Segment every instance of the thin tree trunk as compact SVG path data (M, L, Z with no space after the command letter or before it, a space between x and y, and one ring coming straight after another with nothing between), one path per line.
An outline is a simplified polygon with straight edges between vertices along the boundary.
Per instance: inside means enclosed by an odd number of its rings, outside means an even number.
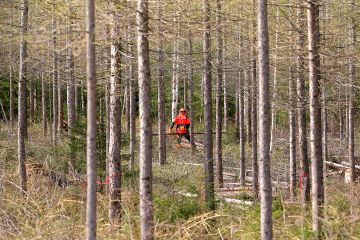
M164 67L164 55L163 50L164 46L163 37L161 33L163 32L163 28L161 23L162 13L162 1L157 0L158 15L157 26L157 30L160 35L159 37L158 54L158 111L158 136L159 160L160 165L166 164L166 140L165 119L165 110L164 87L165 78Z
M257 73L256 64L256 43L257 39L255 34L253 35L252 44L251 66L252 74L252 93L251 120L252 118L251 126L252 138L251 142L252 152L252 164L253 176L252 188L255 198L259 200L259 182L258 178L259 174L258 159L257 153L258 149L257 150L258 145L257 134L258 129L257 128L257 80L256 71ZM255 18L255 9L256 7L255 0L253 0L253 13ZM256 20L254 19L253 25L253 29L256 30Z
M215 146L216 145L215 149L216 155L216 167L217 165L216 171L217 181L221 189L223 187L223 183L222 150L222 139L223 109L222 110L223 104L223 85L222 87L223 81L223 48L222 29L221 27L222 23L222 19L221 0L216 0L216 13L217 35L217 66L216 71L217 75L216 84L216 134L215 138L216 140Z
M245 164L245 121L244 110L245 106L244 101L244 87L245 79L244 74L245 76L243 69L241 65L243 64L242 49L242 37L240 34L241 27L239 30L239 53L238 52L239 58L239 77L238 81L239 95L239 137L240 159L240 175L239 177L241 186L245 186L246 169Z
M13 51L11 48L10 53L9 61L10 59L9 78L9 108L10 128L11 132L13 132L15 123L14 104L14 88L13 69Z
M35 103L34 87L34 83L32 79L30 79L29 82L29 90L30 106L30 122L33 123L34 123L34 118L35 106L34 101Z
M354 108L354 100L353 85L355 81L355 66L354 61L355 57L353 55L355 55L356 49L356 31L355 26L356 28L354 16L353 18L353 15L351 18L349 38L350 42L350 54L352 54L350 58L349 71L349 107L348 112L349 116L348 117L349 121L348 148L348 156L350 165L351 173L351 181L355 183L356 177L355 161L354 154ZM353 10L355 6L354 1L355 0L350 0L350 6Z
M249 69L251 72L251 77L248 77L246 83L247 95L247 102L246 111L247 117L246 132L248 144L251 144L252 142L252 89L251 78L253 74L251 68ZM252 62L251 63L252 65Z
M119 20L116 15L115 10L113 10L111 18L112 18L111 43L111 66L110 89L110 121L109 144L109 183L109 218L112 223L120 223L121 219L121 170L120 147L121 121L120 114L121 69L121 52L119 28L117 23ZM116 9L113 3L112 9Z
M211 211L215 210L214 182L213 157L212 127L212 94L211 71L211 58L210 51L211 47L210 42L210 4L209 0L203 0L203 11L204 15L203 22L204 28L203 41L203 45L204 83L204 127L205 131L204 140L204 147L205 157L204 161L205 175L205 200L207 209Z
M53 67L52 71L53 85L53 91L52 98L53 102L52 107L53 113L52 134L53 146L57 145L58 131L58 56L56 48L57 47L56 24L55 16L53 16L52 19L52 37L53 57ZM55 4L54 0L52 4Z
M188 42L189 60L188 65L189 63L189 100L190 120L191 123L190 128L190 137L192 149L194 150L196 147L194 136L194 110L193 103L194 95L193 82L194 84L193 74L194 76L193 61L193 52L192 54L193 49L192 36L191 30L189 30Z
M300 191L302 202L304 206L310 201L310 180L308 152L307 139L306 107L305 85L304 70L304 60L303 51L305 47L304 27L304 11L301 7L303 1L299 0L297 6L297 24L298 32L296 52L297 54L297 81L296 85L297 91L297 101L298 135L299 153L301 173L300 177L301 181L301 187Z
M274 137L276 124L276 112L277 92L277 72L278 52L279 32L279 7L276 8L276 13L275 42L275 49L274 64L273 83L273 91L271 107L271 134L270 149L270 153L272 153L274 141Z
M319 90L320 70L319 41L320 41L319 18L319 2L316 0L310 0L308 3L308 36L309 64L310 108L310 144L312 168L312 175L312 230L319 236L321 229L320 220L322 216L322 206L324 201L323 182L323 161L322 157L321 120L321 107L319 102L320 88Z
M86 26L87 50L86 48L87 56L87 121L87 146L86 150L87 170L87 191L86 214L86 238L89 240L96 240L96 179L97 175L96 170L96 133L97 129L96 122L96 80L95 35L95 4L94 0L86 0Z
M75 120L75 111L76 113L75 104L75 87L74 64L74 59L72 35L72 27L73 21L71 16L73 12L71 4L72 4L72 0L68 0L69 6L68 12L69 16L68 18L67 41L67 45L68 49L67 56L67 71L68 75L67 78L68 83L67 84L67 112L68 134L71 140L71 152L69 162L69 172L75 174L75 153L76 149L74 149L74 140L73 131Z
M42 117L43 133L44 138L47 134L47 114L46 97L46 90L47 92L44 76L44 71L42 68L41 73L41 95L42 113Z
M174 31L176 32L174 42L172 58L173 63L172 68L172 118L173 120L177 113L178 101L179 81L179 58L178 53L179 49L178 45L179 45L178 41L179 33L179 29L177 17L175 15L174 20Z
M61 76L61 71L59 68L58 77L58 134L60 134L62 133L62 129L64 121L64 105L63 88L63 84L61 80L59 80L63 78L62 74Z
M137 23L137 41L138 63L139 98L140 122L140 151L139 155L140 163L140 236L141 240L150 240L154 239L154 223L153 214L152 191L152 134L151 111L151 85L148 36L149 30L148 24L149 20L148 11L148 0L138 0L136 17Z
M259 95L259 141L258 139L259 149L260 175L261 214L261 239L266 240L272 239L272 191L270 157L270 136L271 132L270 125L270 105L269 98L270 100L269 85L269 41L267 15L267 0L260 0L258 4L258 45L259 53L258 57L259 65Z
M21 20L20 24L21 28L20 35L20 60L19 69L18 107L18 150L19 170L20 184L21 190L25 193L27 190L27 181L25 161L26 161L25 142L26 134L27 116L26 111L27 107L26 96L26 92L27 84L26 80L27 72L27 41L26 39L28 23L28 0L23 0L21 6Z
M296 141L296 98L295 81L293 77L293 67L289 65L289 162L290 170L289 168L290 176L290 197L292 201L294 201L296 196Z

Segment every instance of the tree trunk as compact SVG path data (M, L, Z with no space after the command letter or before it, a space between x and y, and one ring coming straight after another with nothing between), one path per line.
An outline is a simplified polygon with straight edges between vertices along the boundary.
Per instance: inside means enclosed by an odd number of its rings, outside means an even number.
M21 6L21 20L20 24L21 28L20 35L20 62L19 66L18 99L18 153L19 167L20 187L24 194L27 190L27 181L25 161L26 161L25 142L26 134L27 116L26 112L27 108L26 95L27 82L26 78L27 74L27 41L26 39L28 23L28 0L23 0Z
M242 55L242 37L240 32L241 28L239 28L239 45L238 54L239 68L238 72L239 76L238 82L239 102L239 137L240 159L240 175L239 177L241 186L245 186L246 169L245 164L245 131L244 104L244 85L245 81L243 67L242 69L242 64L244 63ZM240 21L239 24L240 26Z
M210 4L209 0L203 0L203 9L204 17L203 21L204 29L203 41L203 45L204 83L204 127L205 131L204 140L204 147L205 157L204 161L205 175L205 198L207 209L211 211L215 210L214 182L213 161L213 153L212 130L212 94L211 71L211 58L210 51L211 47L210 42Z
M13 69L13 62L12 64L13 58L13 54L12 49L10 53L10 57L9 82L9 108L10 128L11 132L13 132L15 123L14 106L14 88Z
M165 119L165 113L164 84L165 80L164 65L164 55L163 51L164 47L163 36L162 34L163 30L162 24L160 20L162 17L162 1L157 0L158 15L157 26L157 30L160 35L159 37L158 54L158 111L158 136L159 160L160 165L166 164L166 140Z
M306 107L305 85L304 70L304 60L303 51L305 46L304 31L304 11L301 7L303 1L299 0L297 6L297 25L298 31L296 51L297 57L297 81L296 85L297 91L297 99L298 137L300 165L301 170L300 181L301 181L300 192L302 200L303 206L310 201L310 180L308 152L307 139Z
M35 96L34 91L35 93L34 84L34 83L32 79L30 79L29 82L29 90L30 106L30 122L33 123L34 123L34 118L35 106L34 102L35 104Z
M356 29L355 20L352 15L350 26L350 34L349 38L350 42L350 55L351 53L349 68L349 107L348 112L349 116L348 117L349 121L348 148L348 156L350 165L351 173L351 181L355 183L356 177L355 161L354 154L354 108L354 100L353 85L355 81L355 66L354 61L355 57L354 56L356 52ZM351 9L355 8L354 0L350 0Z
M276 112L277 92L277 72L278 52L279 32L279 7L276 8L276 13L275 42L275 49L274 64L273 83L273 91L271 107L271 132L270 149L270 153L272 153L274 141L274 136L276 124Z
M188 41L189 61L188 60L189 68L189 100L190 120L191 123L190 128L190 137L192 149L194 150L196 147L194 136L194 121L195 123L194 116L194 110L193 106L194 92L193 85L194 81L193 77L194 73L193 64L193 53L192 34L190 29L189 31Z
M296 141L296 114L295 110L296 106L296 101L295 82L293 76L293 67L289 65L289 162L290 170L289 168L290 176L290 197L292 201L294 201L296 196Z
M179 58L178 53L179 49L178 45L179 29L177 17L176 15L174 18L174 26L175 36L173 49L172 58L173 63L172 68L172 118L173 120L177 113L178 104L178 100L179 82Z
M121 121L120 114L121 69L121 55L120 36L118 24L117 24L119 20L116 14L115 10L113 10L111 18L112 18L111 43L111 66L110 89L110 120L109 143L109 160L108 158L109 166L109 176L108 174L109 182L109 218L112 223L120 224L121 218L121 170L120 147ZM112 9L116 9L116 5L112 4Z
M87 145L86 149L87 171L87 191L86 214L86 238L89 240L96 240L96 182L97 175L96 170L97 166L96 161L96 133L97 129L96 122L96 78L95 45L95 4L94 0L86 0L86 28L87 50L86 48L87 56L87 121Z
M222 19L221 0L216 0L216 13L217 35L217 66L216 71L217 75L216 84L216 137L215 135L216 141L216 145L215 149L216 155L216 167L217 165L216 171L217 181L221 189L223 187L223 183L222 152L222 139L223 109L222 110L223 104L223 85L222 87L223 81L223 48L222 29L221 27L222 23Z
M43 132L43 136L46 137L47 133L47 114L46 97L46 86L44 76L44 70L42 67L41 72L41 95L42 113L42 118Z
M73 23L72 16L73 11L71 6L72 2L71 0L68 0L69 6L68 12L69 16L68 18L67 41L67 48L68 46L67 58L67 112L68 134L71 140L71 152L69 162L69 172L75 174L75 153L76 149L74 149L74 140L73 131L75 120L75 87L74 64L74 59L72 35L72 27Z
M149 20L148 11L148 1L144 0L138 0L136 17L137 23L137 41L138 63L139 100L140 120L140 150L139 154L140 164L140 236L141 240L149 240L154 239L154 223L153 214L152 191L152 133L151 110L151 82L150 71L149 48L148 34L149 30L148 24Z
M267 15L267 0L260 0L258 4L258 47L259 53L258 57L259 65L259 95L259 141L258 139L259 149L260 175L261 214L261 239L266 240L272 239L272 191L270 157L270 118L269 85L269 41Z
M57 145L58 131L58 56L56 47L57 47L56 25L56 23L55 16L53 16L52 19L52 37L53 57L53 70L52 74L53 82L53 91L52 98L53 102L52 107L53 113L52 134L53 146ZM54 0L52 4L55 4Z
M258 178L259 174L258 159L257 153L258 149L257 150L258 145L257 134L258 129L257 128L257 80L256 71L257 73L256 64L256 47L255 49L257 39L255 33L252 40L253 44L252 45L252 54L251 59L252 69L251 67L252 73L252 93L251 120L252 118L251 126L252 138L251 142L252 152L252 160L253 178L252 187L255 198L259 200L259 187ZM255 10L256 6L255 4L255 0L253 0L253 12L254 16L253 29L256 30L256 23L255 16L256 18Z
M319 86L320 74L320 67L319 44L320 39L319 20L319 2L316 0L310 0L308 3L308 33L309 67L310 115L310 144L312 168L312 219L313 220L312 227L315 234L319 235L321 229L320 220L322 216L322 206L324 201L323 182L323 169L321 129L321 107L319 101L320 90Z
M64 105L63 88L63 84L61 80L59 80L63 78L62 74L61 76L61 71L59 68L58 75L58 134L61 134L64 122Z

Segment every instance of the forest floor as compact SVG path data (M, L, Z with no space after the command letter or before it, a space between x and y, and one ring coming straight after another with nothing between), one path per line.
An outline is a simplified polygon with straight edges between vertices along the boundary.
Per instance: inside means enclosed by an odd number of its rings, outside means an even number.
M260 211L259 204L255 203L249 186L241 189L237 186L238 178L239 147L235 140L234 133L230 132L224 136L224 150L223 148L225 189L217 189L217 209L214 214L205 212L203 189L203 149L192 151L188 148L175 149L175 137L168 137L167 164L161 167L157 162L156 138L154 138L153 191L155 223L155 234L157 239L259 239L259 219ZM27 143L28 191L26 197L19 191L17 167L17 143L16 134L10 134L1 126L0 138L0 239L85 239L85 217L86 183L80 181L64 183L66 164L69 154L69 147L66 140L62 141L57 148L53 148L50 139L42 136L41 127L34 124L29 130L29 139ZM289 200L287 184L288 160L287 134L279 132L273 154L272 165L272 180L279 183L279 187L274 187L273 214L274 239L312 239L310 208L304 210L299 199L294 202ZM360 239L360 186L351 187L344 182L343 175L325 180L326 201L323 231L325 239ZM98 192L98 232L98 239L139 239L139 213L138 170L132 173L127 171L127 159L123 157L122 193L123 211L121 226L111 226L108 221L108 201L104 190ZM343 156L347 150L335 140L331 140L329 146L330 156ZM84 149L79 149L77 153L78 168L82 180L85 173L85 160ZM250 169L250 150L247 146L247 168ZM127 152L125 147L122 152L125 157ZM200 135L197 140L201 141Z

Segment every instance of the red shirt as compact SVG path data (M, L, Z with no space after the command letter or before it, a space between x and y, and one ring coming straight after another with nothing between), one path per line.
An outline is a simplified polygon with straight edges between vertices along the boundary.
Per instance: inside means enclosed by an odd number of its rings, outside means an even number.
M190 120L185 114L181 114L181 113L173 119L173 124L174 122L177 126L176 127L176 133L184 134L188 132L187 131L186 125L188 125L190 124Z

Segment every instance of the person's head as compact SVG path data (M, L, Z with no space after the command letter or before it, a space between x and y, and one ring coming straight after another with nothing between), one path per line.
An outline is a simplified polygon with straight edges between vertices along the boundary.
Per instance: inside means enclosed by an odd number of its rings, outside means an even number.
M180 108L179 113L182 114L186 114L187 112L188 111L184 108Z

